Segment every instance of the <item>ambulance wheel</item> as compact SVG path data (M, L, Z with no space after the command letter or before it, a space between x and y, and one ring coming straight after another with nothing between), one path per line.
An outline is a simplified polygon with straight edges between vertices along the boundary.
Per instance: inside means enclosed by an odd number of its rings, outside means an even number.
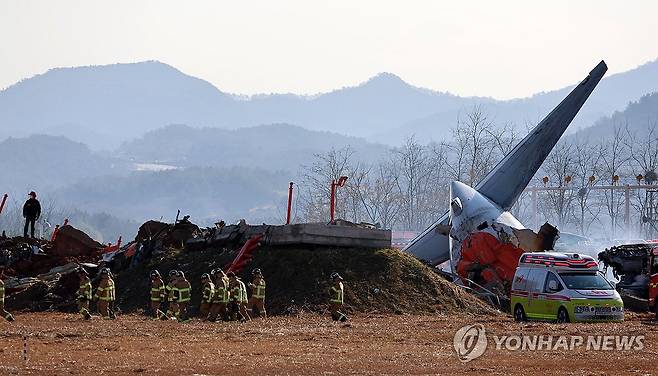
M525 322L527 319L526 315L523 308L521 304L517 304L514 309L514 317L515 321L520 322Z
M658 320L658 299L656 299L656 302L654 306L655 314L655 318L657 322Z
M568 323L569 321L569 317L567 312L565 308L563 307L562 307L558 310L557 315L557 322L560 323Z

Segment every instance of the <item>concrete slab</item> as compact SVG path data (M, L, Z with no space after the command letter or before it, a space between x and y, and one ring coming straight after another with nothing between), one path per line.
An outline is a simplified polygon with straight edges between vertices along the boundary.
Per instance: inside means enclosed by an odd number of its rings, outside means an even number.
M297 224L277 226L270 226L269 230L266 234L266 242L270 245L311 245L343 247L368 248L391 248L391 231L358 227L321 224L312 224Z
M211 242L221 244L237 242L241 244L251 237L258 234L265 234L265 244L273 246L305 245L314 246L368 248L391 248L391 231L345 225L333 225L321 223L302 223L304 224L280 225L230 225L225 227L220 231L215 231Z

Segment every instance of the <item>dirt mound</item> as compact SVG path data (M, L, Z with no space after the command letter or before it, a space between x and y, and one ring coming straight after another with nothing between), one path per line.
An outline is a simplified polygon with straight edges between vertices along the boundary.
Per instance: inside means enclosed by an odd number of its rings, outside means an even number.
M339 272L344 279L346 304L349 310L355 311L395 313L415 313L459 310L459 311L484 313L490 310L483 302L448 282L412 256L393 249L374 250L352 249L272 249L257 251L252 266L261 268L266 276L269 292L269 303L274 310L284 310L293 309L297 306L307 307L312 311L323 308L328 298L327 291L330 286L329 275L334 271ZM286 286L273 291L268 286L274 285Z
M411 256L397 250L331 249L268 248L257 249L253 261L242 274L243 280L250 280L249 271L254 268L261 268L267 282L267 307L269 312L275 314L293 313L300 310L318 312L325 311L329 284L329 275L335 270L345 278L345 299L348 312L427 313L453 311L472 313L486 313L493 312L484 302L456 287L439 276L428 267ZM216 267L223 267L231 261L236 253L209 249L197 252L170 252L159 258L150 260L149 264L117 274L118 304L121 309L131 311L146 307L148 300L149 270L158 269L163 275L172 269L183 270L192 284L193 292L193 306L199 306L200 275Z

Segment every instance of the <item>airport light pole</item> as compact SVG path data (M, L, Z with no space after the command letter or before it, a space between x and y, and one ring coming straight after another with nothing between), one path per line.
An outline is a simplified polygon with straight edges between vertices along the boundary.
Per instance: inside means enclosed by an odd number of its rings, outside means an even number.
M293 193L293 182L290 182L289 184L288 199L287 210L286 225L289 225L291 221L291 209Z
M341 177L337 180L332 180L331 184L330 213L330 222L333 223L335 219L335 213L336 189L339 187L343 187L348 178L347 176L339 176Z

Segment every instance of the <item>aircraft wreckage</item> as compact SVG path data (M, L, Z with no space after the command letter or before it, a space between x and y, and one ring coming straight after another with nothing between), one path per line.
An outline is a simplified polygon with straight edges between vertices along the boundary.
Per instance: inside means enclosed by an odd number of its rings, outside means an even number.
M457 181L451 183L449 210L434 223L406 246L403 250L435 266L450 260L451 270L461 278L471 280L490 289L506 291L511 283L520 255L527 251L552 250L555 242L559 236L557 229L546 223L538 233L524 227L509 211L538 170L607 70L606 62L602 61L509 153L474 188Z

